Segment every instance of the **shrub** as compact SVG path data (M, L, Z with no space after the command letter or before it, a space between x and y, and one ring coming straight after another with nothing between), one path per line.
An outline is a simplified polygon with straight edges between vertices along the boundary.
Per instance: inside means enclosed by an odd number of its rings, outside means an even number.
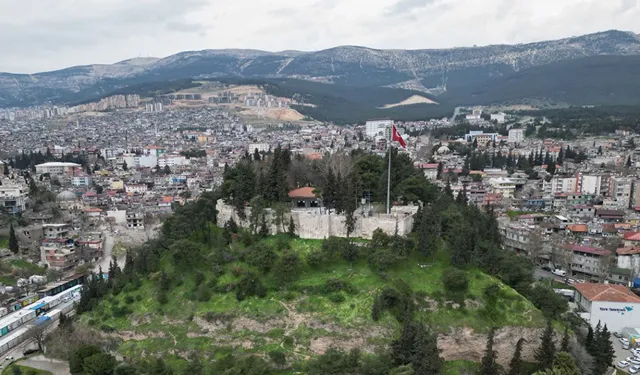
M258 276L251 273L248 273L236 286L236 298L240 301L244 300L246 297L255 296L261 298L265 297L267 293L266 289L263 285L262 282Z
M458 295L464 295L468 290L468 284L469 284L467 276L465 272L459 269L455 268L448 268L444 270L442 277L445 290L451 294Z
M341 303L345 301L345 298L343 294L341 293L333 293L335 294L330 294L328 298L331 302L337 303Z
M270 351L268 354L273 363L279 366L282 366L286 364L286 357L284 353L280 351Z
M195 294L195 298L196 300L201 302L205 302L209 301L211 297L211 293L209 287L205 284L200 284L197 289L196 293Z
M325 263L326 262L326 258L324 254L320 251L315 251L311 252L307 257L307 262L309 266L315 269L321 268Z
M291 336L285 336L283 340L283 345L287 347L293 347L294 343L294 338Z
M111 326L106 324L103 324L100 326L100 330L104 331L102 332L110 333L115 331L115 328Z
M321 288L322 293L327 294L343 291L351 294L356 292L354 287L349 283L345 281L338 279L331 278L326 280L325 284Z
M269 247L262 244L257 244L245 254L245 259L248 264L262 272L266 274L271 270L278 259L278 255Z

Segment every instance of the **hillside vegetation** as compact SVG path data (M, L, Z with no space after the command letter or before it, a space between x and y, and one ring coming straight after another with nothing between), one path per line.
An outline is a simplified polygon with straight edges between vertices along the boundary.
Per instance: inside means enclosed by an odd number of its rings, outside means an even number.
M545 316L557 316L566 310L566 302L553 303L557 296L548 289L533 286L532 269L527 260L500 248L500 238L494 216L453 198L449 189L442 192L432 189L419 171L413 177L412 188L422 192L424 207L418 212L413 233L407 236L388 235L378 230L370 241L331 237L321 241L298 239L290 220L285 233L267 237L267 217L261 212L250 220L259 224L243 230L234 222L216 223L216 201L228 193L252 165L246 160L225 172L227 186L220 192L206 193L196 202L177 207L174 214L164 222L160 237L128 253L125 268L110 267L108 281L94 279L89 283L77 309L84 324L101 330L105 336L121 340L116 350L127 357L140 374L150 374L160 368L191 374L349 373L380 374L396 373L409 366L415 374L451 373L470 364L458 360L481 360L485 337L492 327L504 327L503 339L495 342L500 351L499 362L506 367L516 341L527 334L529 345L535 345L539 330L544 324ZM275 171L274 180L265 175L263 187L255 193L266 207L280 204L279 187L292 170L281 166L286 154L278 150L253 161ZM328 206L348 212L354 208L329 199ZM522 357L531 360L532 350L528 346ZM543 312L534 307L523 295L527 295ZM349 190L336 194L350 196ZM332 174L321 173L321 180ZM326 193L329 185L320 188Z

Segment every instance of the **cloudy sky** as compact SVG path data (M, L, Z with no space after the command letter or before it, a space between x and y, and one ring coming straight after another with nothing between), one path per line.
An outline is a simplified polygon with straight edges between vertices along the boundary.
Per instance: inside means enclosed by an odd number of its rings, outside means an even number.
M137 56L163 57L184 50L228 48L251 48L275 51L288 49L315 50L346 44L383 48L430 48L538 41L612 29L640 32L640 0L340 0L43 0L0 0L0 72L30 73L92 63L111 63Z

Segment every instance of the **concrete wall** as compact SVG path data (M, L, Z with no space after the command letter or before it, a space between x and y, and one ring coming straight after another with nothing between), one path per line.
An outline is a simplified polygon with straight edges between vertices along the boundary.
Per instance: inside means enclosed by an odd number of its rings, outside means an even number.
M317 209L309 209L307 210L294 210L285 214L284 228L280 228L280 231L286 231L288 226L289 218L292 217L296 227L296 233L300 238L315 239L322 239L331 236L346 237L345 222L345 215L328 215L319 213ZM351 237L371 238L374 231L379 228L388 234L393 235L397 229L399 235L404 235L410 232L413 224L413 216L417 210L417 206L392 207L391 215L379 214L369 217L363 217L357 213L355 230ZM240 220L234 208L220 200L217 204L218 213L217 220L218 225L223 226L231 217L239 225L245 228L249 226L248 220ZM272 210L266 209L271 235L277 233L278 229L274 223ZM250 216L251 208L247 206L245 210L246 218Z

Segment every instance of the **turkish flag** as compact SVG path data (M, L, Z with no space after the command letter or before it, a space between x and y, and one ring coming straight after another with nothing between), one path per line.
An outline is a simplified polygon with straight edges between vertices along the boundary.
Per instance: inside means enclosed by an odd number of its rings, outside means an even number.
M406 148L406 143L399 133L395 125L392 125L392 141L396 141L404 148Z

